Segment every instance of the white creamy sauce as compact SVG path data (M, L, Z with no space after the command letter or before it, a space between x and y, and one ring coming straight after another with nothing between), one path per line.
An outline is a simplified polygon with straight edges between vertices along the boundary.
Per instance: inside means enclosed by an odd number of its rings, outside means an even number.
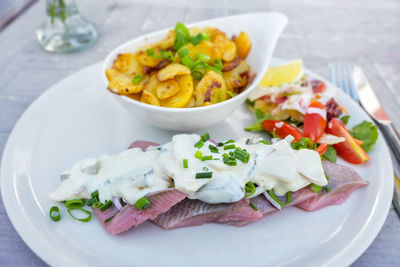
M289 191L296 191L312 183L323 185L327 184L319 154L312 150L304 149L296 151L292 149L287 141L283 140L271 145L260 143L255 138L247 146L245 138L230 144L245 150L251 155L247 164L237 160L237 166L228 166L223 161L223 154L235 151L234 149L226 150L222 147L218 147L219 153L211 153L209 146L214 144L207 140L200 149L194 146L200 139L199 135L180 134L173 137L171 142L161 146L159 150L149 150L144 152L138 148L129 149L115 155L103 155L98 158L91 158L80 161L61 175L61 183L57 189L48 196L52 199L58 201L70 200L76 198L90 198L91 193L98 190L101 203L118 196L128 203L133 204L142 197L147 195L173 186L177 189L188 194L190 199L197 199L209 203L221 203L236 202L245 196L245 185L250 181L257 185L257 194L273 189L275 194L282 195ZM194 156L197 151L201 151L203 156L212 155L213 159L204 161ZM196 173L212 172L212 178L196 179ZM188 162L188 167L184 169L183 162L186 158Z

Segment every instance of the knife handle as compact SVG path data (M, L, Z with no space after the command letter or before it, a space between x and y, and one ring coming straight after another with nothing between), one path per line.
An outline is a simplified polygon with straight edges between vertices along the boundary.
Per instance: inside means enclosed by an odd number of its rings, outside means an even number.
M378 125L382 127L380 127L382 132L386 138L387 141L392 150L393 153L398 163L400 164L400 137L399 133L396 130L391 122L379 122Z

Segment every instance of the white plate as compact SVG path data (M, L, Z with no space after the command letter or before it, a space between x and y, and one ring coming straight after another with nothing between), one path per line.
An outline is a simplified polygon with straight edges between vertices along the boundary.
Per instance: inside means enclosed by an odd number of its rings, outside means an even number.
M166 231L148 222L119 236L110 236L95 219L88 223L81 223L73 220L63 210L61 222L54 223L48 217L49 208L55 204L46 197L58 184L60 172L80 159L105 153L116 153L127 147L132 140L143 139L162 143L168 141L174 133L149 126L133 118L117 105L104 88L100 79L101 62L83 70L56 84L35 101L21 117L10 136L4 152L1 173L1 192L6 210L15 228L31 249L50 265L65 266L81 265L86 266L166 266L269 266L274 265L341 266L350 264L369 246L383 225L390 206L393 188L392 167L388 151L381 137L370 153L371 161L355 168L370 183L369 187L356 191L343 205L327 207L319 211L308 213L296 208L290 208L253 224L240 228L227 225L212 224ZM250 134L243 131L243 126L252 123L253 117L243 106L220 124L206 130L217 140L242 137ZM341 93L340 101L350 111L352 124L368 118L364 112L348 97Z

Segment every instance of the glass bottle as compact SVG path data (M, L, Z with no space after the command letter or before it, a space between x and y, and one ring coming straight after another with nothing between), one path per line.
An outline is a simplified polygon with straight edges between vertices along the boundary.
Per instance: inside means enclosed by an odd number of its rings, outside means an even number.
M46 0L46 20L42 26L36 31L37 39L42 48L48 51L56 53L65 53L83 50L93 45L97 38L97 32L93 24L88 21L82 16L80 14L74 0Z

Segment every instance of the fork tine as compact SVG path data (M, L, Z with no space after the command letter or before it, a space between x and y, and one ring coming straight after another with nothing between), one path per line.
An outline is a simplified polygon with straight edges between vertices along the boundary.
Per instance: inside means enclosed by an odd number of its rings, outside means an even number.
M335 69L335 65L329 65L330 71L330 77L331 83L337 86L338 86L337 83L336 73Z
M342 67L341 69L343 80L343 89L348 96L352 97L352 95L350 91L349 81L351 78L350 74L347 69L348 68Z
M348 68L349 77L350 77L349 81L350 89L353 100L358 101L359 101L359 98L355 87L354 82L352 78L352 71L353 69L351 65L349 65Z

